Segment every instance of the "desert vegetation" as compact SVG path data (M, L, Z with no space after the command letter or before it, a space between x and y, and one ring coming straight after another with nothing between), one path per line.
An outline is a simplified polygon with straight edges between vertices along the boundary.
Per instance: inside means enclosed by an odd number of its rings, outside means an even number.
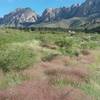
M76 32L73 34L67 31L57 31L44 29L40 30L34 30L30 29L30 30L5 28L1 28L0 31L0 100L34 100L31 98L35 98L35 100L99 100L100 98L100 44L100 34L98 33L92 33ZM13 95L11 93L14 91Z

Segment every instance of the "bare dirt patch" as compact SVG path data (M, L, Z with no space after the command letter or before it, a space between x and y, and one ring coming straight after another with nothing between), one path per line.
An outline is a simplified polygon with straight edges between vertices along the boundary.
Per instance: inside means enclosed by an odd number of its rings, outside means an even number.
M80 56L76 58L78 62L80 62L82 64L92 64L90 63L94 62L94 56L90 54L86 55L80 55Z
M87 69L84 67L73 68L75 67L71 68L64 68L60 69L62 68L53 69L49 69L45 71L46 75L48 75L48 78L51 80L49 81L54 83L56 80L61 80L65 81L69 83L81 83L85 82L85 83L89 81L89 74L87 73L89 73Z
M69 88L64 89L60 90L56 88L54 88L49 85L48 84L45 80L45 82L41 81L37 82L26 82L21 85L18 86L14 88L11 88L5 91L1 92L0 93L0 100L93 100L83 92L77 89Z

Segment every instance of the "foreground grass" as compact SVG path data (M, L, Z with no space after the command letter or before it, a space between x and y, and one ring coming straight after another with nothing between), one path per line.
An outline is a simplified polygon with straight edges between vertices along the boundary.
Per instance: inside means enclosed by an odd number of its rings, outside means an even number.
M24 75L20 72L13 71L9 71L11 72L5 73L1 72L0 75L1 75L0 78L0 89L2 89L2 90L6 88L15 86L16 85L20 84L24 81L30 79L28 77Z
M77 33L73 35L72 35L68 33L41 32L37 31L33 32L32 31L28 32L29 31L24 31L8 29L0 29L0 68L1 72L0 79L0 88L5 88L19 84L23 81L30 79L19 72L32 66L37 62L41 61L41 60L45 61L47 60L48 61L54 57L52 56L59 55L75 56L79 56L82 52L83 53L87 54L89 52L86 50L91 50L95 58L95 62L91 63L93 64L86 65L92 70L91 76L88 83L80 84L75 83L66 81L61 79L56 80L56 82L55 82L58 86L63 87L67 85L77 88L78 88L84 91L88 94L97 98L97 100L99 100L100 98L100 56L100 52L98 48L100 47L100 36L99 34L95 34L89 33L91 34L81 33Z
M92 73L89 73L89 77L87 82L85 83L78 83L74 81L68 81L67 79L67 81L60 77L56 78L56 80L54 80L54 84L57 86L62 87L60 88L65 88L66 86L70 86L76 88L78 88L85 92L86 94L91 96L95 98L92 100L100 100L100 49L94 49L96 50L92 50L91 52L94 58L94 61L88 64L85 65L91 70L90 72ZM78 65L80 64L76 64L74 65Z

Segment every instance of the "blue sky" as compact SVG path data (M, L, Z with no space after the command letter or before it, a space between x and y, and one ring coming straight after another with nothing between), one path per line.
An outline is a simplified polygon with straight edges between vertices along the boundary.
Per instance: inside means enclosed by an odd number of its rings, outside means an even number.
M45 8L49 8L54 7L52 8L67 6L65 7L70 6L73 4L81 3L85 1L86 0L0 0L0 16L4 16L2 15L9 13L11 11L12 11L17 8L22 8L29 7L36 11L38 14L41 14Z

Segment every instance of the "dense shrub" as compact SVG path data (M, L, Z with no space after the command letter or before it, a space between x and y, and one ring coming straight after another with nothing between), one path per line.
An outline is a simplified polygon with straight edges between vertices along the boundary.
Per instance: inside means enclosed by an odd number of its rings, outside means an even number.
M61 38L54 43L60 47L59 50L64 54L73 55L78 56L79 54L79 53L76 46L77 46L77 43L76 43L74 38L70 37L63 37Z
M12 69L16 70L14 69L19 70L25 68L29 66L34 63L36 59L35 60L36 56L36 53L35 55L34 51L29 48L21 47L12 47L14 48L7 47L9 48L4 48L0 50L0 68L4 70L5 71L12 70Z
M55 42L58 46L68 48L72 47L73 43L73 39L69 37L68 38L66 37L60 37L62 38L58 38L60 39Z

